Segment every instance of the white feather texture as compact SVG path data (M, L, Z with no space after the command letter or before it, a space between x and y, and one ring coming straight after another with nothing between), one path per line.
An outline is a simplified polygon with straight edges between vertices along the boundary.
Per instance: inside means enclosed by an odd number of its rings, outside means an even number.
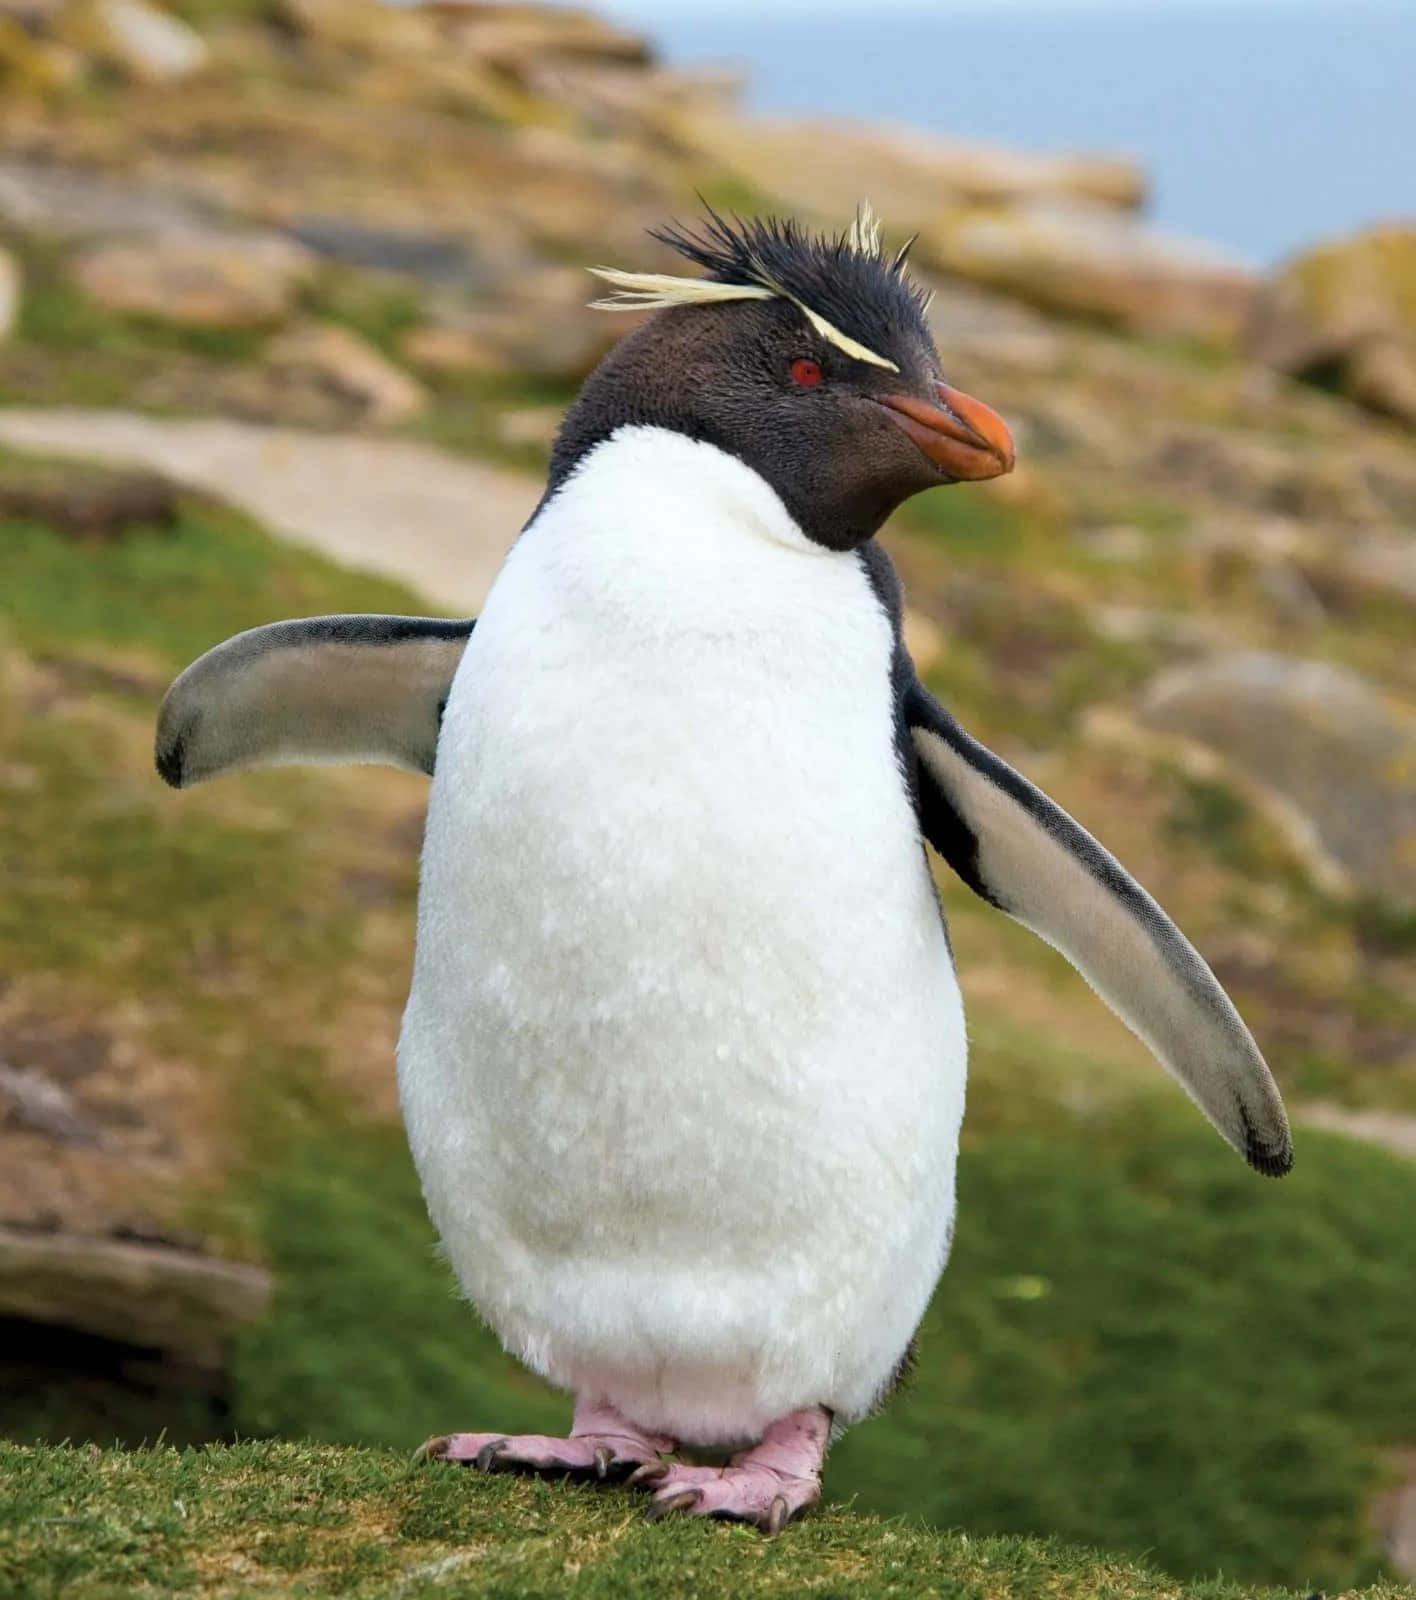
M615 292L611 297L590 302L590 308L614 311L660 308L672 305L717 303L747 299L767 299L776 297L777 291L759 286L724 283L705 278L690 278L667 274L637 273L602 266L586 269L594 276L611 285Z
M641 1426L702 1444L756 1438L774 1417L822 1403L847 1421L868 1411L905 1350L948 1252L967 1053L960 998L913 812L893 747L889 625L857 560L809 542L766 482L734 457L675 433L629 427L591 453L516 543L477 623L446 707L429 810L414 981L399 1050L401 1102L431 1213L463 1288L512 1352L557 1384L612 1403Z
M861 254L880 255L882 246L882 225L867 198L861 204L847 234L847 241L851 249Z

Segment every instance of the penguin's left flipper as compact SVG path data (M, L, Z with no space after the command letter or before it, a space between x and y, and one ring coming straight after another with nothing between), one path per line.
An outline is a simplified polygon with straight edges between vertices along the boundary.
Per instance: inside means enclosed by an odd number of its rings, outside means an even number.
M270 764L385 763L431 775L442 714L449 688L474 625L472 621L389 616L339 615L281 622L241 633L204 654L175 680L160 707L155 744L156 769L168 784L179 789L234 770Z
M1155 901L1095 839L1034 785L970 736L916 679L905 691L904 710L915 754L919 813L923 834L972 890L1056 947L1175 1077L1221 1134L1262 1174L1283 1176L1292 1166L1292 1141L1281 1097L1253 1038L1209 967Z

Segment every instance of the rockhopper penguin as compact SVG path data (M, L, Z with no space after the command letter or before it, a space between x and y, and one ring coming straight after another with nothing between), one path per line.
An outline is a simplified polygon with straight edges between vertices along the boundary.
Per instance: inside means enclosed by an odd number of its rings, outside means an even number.
M875 534L894 507L920 490L1007 472L1013 444L1000 417L944 382L921 296L865 211L842 238L812 238L789 222L722 220L658 235L703 271L684 278L596 269L615 291L607 305L660 307L601 363L564 420L543 501L513 547L476 623L349 616L277 623L219 645L176 680L159 715L157 766L177 787L262 762L382 760L432 774L413 978L398 1054L401 1105L430 1213L466 1294L513 1354L576 1398L569 1438L456 1432L427 1442L425 1455L484 1468L576 1474L648 1489L651 1510L743 1519L773 1532L814 1503L830 1433L876 1407L905 1356L950 1247L966 1059L965 1018L925 842L976 892L1059 949L1179 1081L1221 1134L1263 1174L1286 1173L1293 1151L1280 1095L1248 1031L1202 959L1152 899L1074 819L966 732L921 686L902 641L900 587ZM737 1447L726 1469L669 1460L678 1444Z

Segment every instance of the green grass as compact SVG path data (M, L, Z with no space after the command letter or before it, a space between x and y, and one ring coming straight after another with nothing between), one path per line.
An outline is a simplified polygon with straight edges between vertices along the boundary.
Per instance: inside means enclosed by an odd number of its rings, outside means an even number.
M930 540L937 548L957 556L986 558L991 562L1005 561L1023 550L1038 520L1036 515L985 492L958 485L925 494L910 502L900 515L904 527Z
M240 514L194 495L183 498L173 527L133 530L109 543L85 545L34 522L7 520L0 525L0 626L29 651L45 652L93 646L141 651L166 664L180 666L233 632L286 616L345 610L425 612L428 603L394 582L342 569L315 555L276 542Z
M1263 1593L1224 1581L1177 1584L1148 1567L1061 1543L936 1531L832 1509L770 1541L748 1530L680 1519L648 1524L630 1494L471 1474L442 1466L412 1467L405 1455L386 1451L259 1443L198 1451L153 1449L130 1453L0 1447L0 1589L15 1600L193 1593L340 1596L484 1596L504 1600L571 1594L600 1600L677 1595L947 1598L951 1600L1037 1600L1060 1595L1125 1600L1259 1600ZM1364 1591L1370 1600L1395 1600L1402 1590L1386 1586Z
M32 716L21 698L0 697L0 726L6 758L35 777L6 797L0 820L0 952L9 971L66 971L121 987L186 985L205 955L219 954L226 965L247 953L275 981L288 962L292 974L328 965L353 947L348 918L303 915L302 906L333 892L332 873L305 841L321 807L306 775L274 772L257 781L275 805L256 829L165 794L144 757L135 772L129 751L147 746L158 701L170 677L195 656L236 631L286 616L342 610L421 610L425 607L397 585L343 571L320 558L278 545L240 516L207 502L183 500L173 527L134 531L109 543L81 543L30 522L0 521L0 645L19 645L54 682L59 704L50 715Z

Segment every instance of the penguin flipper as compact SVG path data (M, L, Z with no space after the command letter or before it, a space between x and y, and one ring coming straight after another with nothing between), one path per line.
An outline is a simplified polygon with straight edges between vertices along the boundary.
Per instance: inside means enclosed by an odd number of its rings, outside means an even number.
M1293 1164L1292 1140L1280 1094L1252 1036L1207 964L1155 901L1096 840L1040 790L976 740L915 680L905 691L904 712L917 762L918 806L923 834L971 889L1054 946L1179 1082L1225 1139L1261 1173L1281 1177Z
M238 634L199 657L170 686L159 712L155 744L155 767L167 783L179 789L228 772L261 765L378 763L432 774L443 706L474 622L390 616L339 615L279 622Z

